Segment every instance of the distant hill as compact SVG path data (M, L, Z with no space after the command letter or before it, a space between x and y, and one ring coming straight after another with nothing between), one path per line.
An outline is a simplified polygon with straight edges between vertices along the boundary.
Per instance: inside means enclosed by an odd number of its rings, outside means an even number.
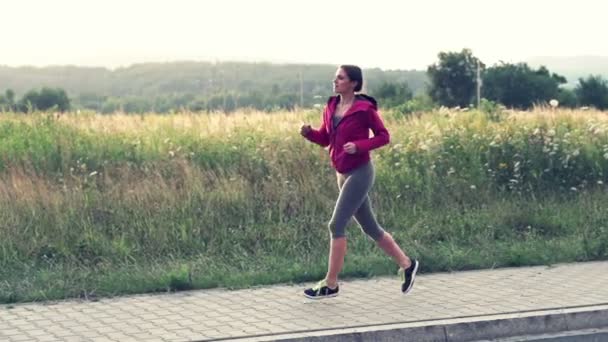
M138 64L114 70L99 68L70 66L36 67L14 67L0 66L0 94L6 89L12 89L19 95L31 89L46 86L64 88L73 99L83 95L122 97L129 96L172 96L189 94L195 96L208 97L214 94L230 92L239 94L250 93L277 93L288 94L299 97L301 90L306 100L311 99L316 95L327 96L331 95L331 84L336 67L335 65L282 64L233 62L184 62ZM364 74L369 92L383 82L407 82L415 93L423 90L427 77L425 71L366 69Z
M579 78L585 78L590 75L600 75L606 79L608 79L608 56L583 56L561 57L537 57L531 58L526 61L530 66L535 67L542 65L546 66L551 71L566 77L568 81L568 84L574 86L577 82Z

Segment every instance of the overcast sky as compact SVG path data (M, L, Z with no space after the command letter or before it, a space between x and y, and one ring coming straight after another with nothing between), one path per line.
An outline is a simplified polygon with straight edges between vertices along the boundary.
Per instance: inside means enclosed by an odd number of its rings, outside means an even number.
M68 64L115 67L142 62L160 62L176 60L226 60L350 64L387 69L423 69L437 60L437 53L441 51L458 51L466 47L489 66L498 61L516 62L537 56L608 55L606 40L608 7L600 0L555 1L543 0L511 0L507 1L479 0L375 0L371 1L343 0L120 0L1 0L0 33L0 65L63 65Z

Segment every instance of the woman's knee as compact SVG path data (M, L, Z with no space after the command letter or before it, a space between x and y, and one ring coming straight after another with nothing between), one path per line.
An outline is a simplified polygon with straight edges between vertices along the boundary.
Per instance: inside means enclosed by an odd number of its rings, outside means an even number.
M385 232L380 226L377 226L373 227L361 227L362 231L367 235L373 240L377 242L378 241L380 241L383 237L385 233Z
M330 220L328 224L328 229L330 233L332 238L337 238L344 237L345 235L345 226L341 224L338 224L336 220Z

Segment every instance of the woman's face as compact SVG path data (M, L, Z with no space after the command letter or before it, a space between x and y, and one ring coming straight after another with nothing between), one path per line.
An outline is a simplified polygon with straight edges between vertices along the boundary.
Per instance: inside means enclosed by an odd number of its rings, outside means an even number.
M338 68L336 72L335 77L333 83L334 92L340 94L346 94L354 92L354 88L356 87L357 83L356 81L351 81L346 73L342 68Z

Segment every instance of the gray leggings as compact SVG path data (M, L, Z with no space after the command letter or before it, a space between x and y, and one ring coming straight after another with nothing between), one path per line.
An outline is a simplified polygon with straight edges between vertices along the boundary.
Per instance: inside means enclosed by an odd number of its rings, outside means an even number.
M337 173L338 187L340 191L333 213L332 217L328 225L333 238L345 237L345 228L353 216L364 232L374 240L378 241L383 236L384 231L377 222L372 209L369 198L368 193L371 189L374 182L375 176L374 168L371 161L346 174Z

